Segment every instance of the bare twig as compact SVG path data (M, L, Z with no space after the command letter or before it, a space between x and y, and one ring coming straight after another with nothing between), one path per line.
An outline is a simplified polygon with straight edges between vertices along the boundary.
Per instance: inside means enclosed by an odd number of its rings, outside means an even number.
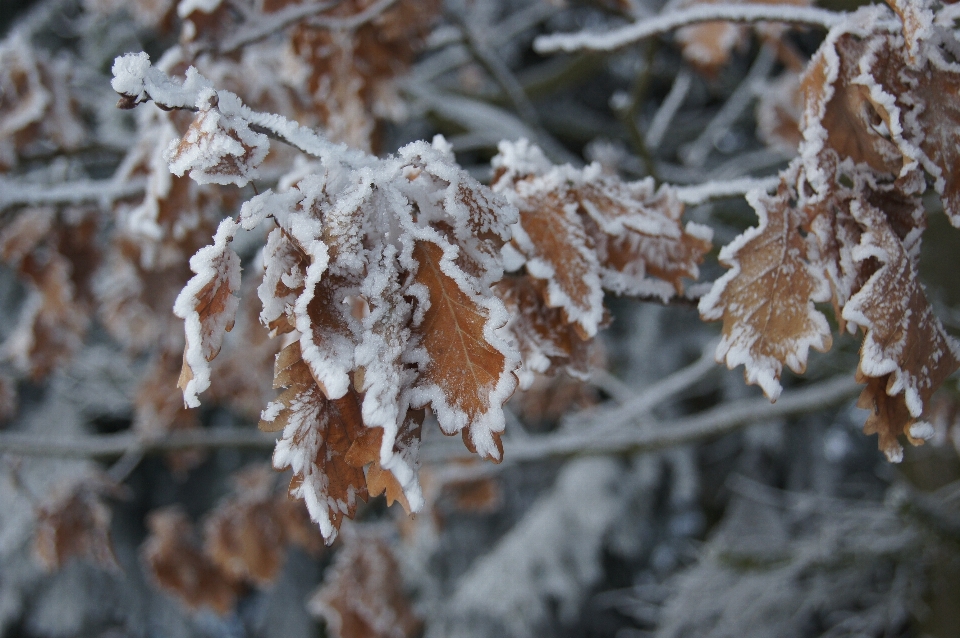
M521 118L533 127L539 127L539 116L520 83L500 57L494 52L469 24L461 20L460 25L467 45L474 57L484 68L505 93Z
M804 24L830 28L845 19L847 14L815 8L780 5L712 4L703 4L687 9L672 11L656 17L642 20L621 28L602 33L586 32L567 34L555 34L538 37L534 43L535 50L540 53L569 52L584 49L599 51L611 51L637 42L652 36L672 31L683 26L696 23L722 20L736 22L780 22Z
M657 111L649 126L645 138L646 146L650 151L655 150L659 147L666 132L676 113L686 98L692 83L693 74L685 68L678 73L670 91Z

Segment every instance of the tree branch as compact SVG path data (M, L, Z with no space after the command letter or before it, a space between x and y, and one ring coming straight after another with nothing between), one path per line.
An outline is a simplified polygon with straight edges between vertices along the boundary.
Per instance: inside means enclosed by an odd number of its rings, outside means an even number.
M680 27L695 23L715 21L749 22L783 22L812 25L829 29L846 18L847 14L815 8L778 5L738 5L708 4L669 12L650 19L643 19L621 28L602 33L586 32L540 36L534 41L534 49L542 54L564 51L570 52L583 49L598 51L611 51L637 42L652 36L672 31Z
M110 180L81 180L50 185L11 180L0 176L0 210L20 205L75 204L94 202L99 203L105 207L118 200L141 195L146 189L146 179L136 178L123 181Z
M490 472L509 464L544 460L548 458L645 452L681 445L725 434L759 421L801 414L835 405L855 395L861 388L850 376L843 376L783 394L774 405L764 398L744 400L722 405L694 416L637 427L625 426L612 428L607 424L572 432L504 440L504 463L499 466L484 464ZM228 448L269 450L275 445L276 437L254 429L218 428L174 432L163 438L147 440L132 432L59 438L42 437L29 434L0 432L0 453L27 456L108 459L120 457L133 451L147 455L194 449L211 449ZM476 460L476 456L464 454L462 448L438 444L423 447L421 456L424 462L440 463ZM686 383L703 373L701 360L662 381L663 387Z
M147 440L135 433L127 432L112 434L52 438L20 433L0 432L0 453L28 456L40 456L66 458L84 458L107 459L120 457L132 450L147 454L165 453L190 449L241 448L269 450L276 442L276 438L254 429L228 428L200 429L174 432L162 438Z
M635 427L622 427L596 426L577 431L516 440L504 439L504 463L479 472L491 472L511 464L587 455L601 455L646 452L682 445L726 434L760 421L807 413L835 405L852 397L861 389L854 379L845 375L792 392L784 393L774 405L764 398L744 400L722 405L694 416ZM436 445L422 448L421 455L423 461L433 463L460 462L469 457L450 446Z

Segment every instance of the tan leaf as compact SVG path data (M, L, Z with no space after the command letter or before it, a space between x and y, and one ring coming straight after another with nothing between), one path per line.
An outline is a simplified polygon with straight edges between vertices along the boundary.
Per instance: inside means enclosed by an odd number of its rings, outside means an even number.
M211 370L208 363L216 357L220 350L225 332L232 330L239 302L237 296L240 286L240 258L229 245L240 226L229 217L221 223L214 238L214 244L200 250L190 260L191 270L196 274L185 286L174 304L174 314L185 320L186 345L183 358L183 369L178 385L183 392L185 404L189 407L199 407L198 394L209 387Z
M475 447L481 455L497 460L502 459L502 445L499 437L503 427L502 405L514 391L517 382L513 372L513 363L504 353L505 346L491 343L491 333L502 325L489 325L500 318L491 316L491 304L485 305L465 292L458 281L448 275L443 260L443 249L433 242L417 241L413 250L413 256L419 265L414 281L429 290L430 305L417 329L429 360L420 370L417 386L419 392L430 401L444 432L451 433L462 430L465 442Z
M805 218L792 204L792 196L785 177L775 197L753 192L747 197L760 219L760 226L747 230L721 251L719 260L732 269L715 283L709 294L702 298L699 307L703 320L723 320L723 336L717 350L717 359L732 368L743 363L746 382L759 385L770 399L775 400L781 391L779 379L784 363L797 373L804 372L809 348L825 351L832 345L832 335L825 317L814 308L814 301L829 300L829 290L818 274L813 272L806 259L806 245L800 231Z
M101 567L114 571L120 570L113 549L110 531L111 512L102 501L102 494L109 486L96 482L83 481L68 491L39 506L37 510L37 520L34 539L34 550L41 563L48 570L60 569L70 558L78 557L87 559Z
M416 616L404 591L397 562L386 543L377 536L356 534L349 535L326 573L323 584L308 602L308 610L313 614L324 619L329 633L336 638L412 638L420 633L422 622Z
M306 84L298 89L306 91L309 105L305 110L316 112L332 138L358 148L378 152L379 141L376 118L398 111L399 99L392 81L408 69L439 12L441 3L437 0L400 0L373 20L354 30L342 31L302 23L293 29L290 41L292 54L306 66ZM338 18L346 18L369 8L367 0L351 0L337 4L328 14ZM273 0L269 4L280 6L285 3Z
M179 176L189 173L190 178L199 184L233 184L242 187L258 176L257 169L269 153L269 141L264 134L251 130L245 118L224 115L217 107L218 98L215 91L210 90L205 104L179 142L165 156L171 172Z
M904 64L894 43L888 39L875 56L870 71L887 92L896 96L901 115L904 137L910 142L900 142L901 151L909 160L914 158L919 147L924 168L934 177L936 190L941 196L944 208L954 226L960 227L960 177L956 168L960 163L960 106L954 98L960 91L960 75L955 68L941 62L927 61L921 68L911 68Z
M222 571L201 549L194 535L193 526L182 510L175 506L152 511L147 518L147 525L150 533L141 548L141 558L154 582L162 589L172 594L190 610L208 607L222 615L233 609L239 590L239 584Z
M869 204L855 202L850 209L864 230L860 245L855 253L859 260L876 259L881 265L844 307L843 318L865 330L858 376L884 380L883 391L892 398L902 395L907 411L889 408L890 401L879 401L877 382L868 387L880 421L869 427L881 433L881 446L891 457L895 457L890 439L905 430L913 439L921 439L924 428L914 430L910 427L924 415L931 397L947 377L960 367L957 344L945 331L932 311L917 276L915 265L883 213Z
M546 283L545 298L548 305L563 310L567 322L573 324L584 339L594 336L603 318L603 297L599 275L598 258L577 211L576 203L567 201L560 193L547 193L537 197L528 198L521 207L519 227L515 231L515 242L526 258L526 268L530 275Z
M520 380L520 388L526 390L532 385L537 373L546 374L554 372L554 368L566 369L573 374L580 376L588 374L590 341L585 341L575 329L564 318L561 309L548 307L543 299L542 283L526 275L509 275L495 285L496 292L507 308L510 318L506 327L520 353L522 365L517 373Z
M284 529L277 517L271 501L254 501L250 502L232 502L221 505L211 512L204 525L205 549L211 560L234 580L249 580L261 586L268 584L274 580L281 566L285 554Z
M318 523L327 542L332 542L344 515L353 516L357 506L357 498L367 498L366 480L362 470L348 464L345 457L354 440L366 430L361 417L359 396L352 389L340 399L328 400L318 386L301 356L299 342L293 342L277 356L275 386L288 388L263 411L260 428L269 431L284 430L274 453L274 466L281 470L289 468L294 471L289 493L304 500L313 519Z
M767 146L792 154L796 153L803 138L800 126L800 121L803 109L803 94L801 90L801 79L799 73L788 71L764 86L763 90L759 93L756 111L757 135Z
M860 75L859 61L867 51L867 43L850 34L842 34L824 44L811 61L801 81L801 87L804 97L804 110L800 125L805 137L814 145L809 152L810 156L819 153L819 145L835 150L842 158L850 157L856 163L865 163L877 172L897 175L903 164L901 151L889 137L891 123L890 114L885 107L872 99L870 87L856 81Z

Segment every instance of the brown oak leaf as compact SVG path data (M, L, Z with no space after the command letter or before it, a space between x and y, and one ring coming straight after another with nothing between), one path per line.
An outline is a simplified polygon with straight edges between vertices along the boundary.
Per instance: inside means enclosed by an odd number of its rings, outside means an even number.
M228 218L221 223L214 238L214 243L198 251L190 260L191 270L196 274L185 286L174 304L174 313L185 321L186 346L184 350L182 370L178 385L183 392L185 404L189 407L199 407L198 394L210 387L210 363L219 353L225 332L232 330L239 302L236 294L240 287L240 258L229 245L240 225Z
M843 318L865 330L858 375L862 379L884 380L882 391L892 399L881 400L879 381L871 381L862 402L875 405L875 418L868 422L869 428L881 434L880 446L892 460L903 454L894 440L899 433L906 432L914 439L927 438L929 425L913 425L925 415L931 397L947 377L960 367L960 347L946 332L932 310L917 277L916 266L882 211L867 203L853 202L851 212L864 229L860 244L854 254L858 260L875 259L880 265L863 286L844 306ZM891 402L901 394L907 413Z
M113 548L110 532L111 512L101 499L106 494L118 495L118 488L102 480L84 480L37 507L37 520L34 539L34 550L42 565L48 570L60 569L72 557L86 558L103 568L115 571L119 569Z
M323 584L308 602L308 611L325 620L329 633L336 638L412 638L418 634L423 622L416 616L404 590L397 562L385 541L375 536L356 532L347 536L332 565L326 573Z
M141 558L150 576L159 587L174 595L190 610L208 607L222 615L233 609L241 585L226 573L202 551L191 522L180 508L175 506L153 511L147 518L147 524L150 534L141 548Z
M814 302L829 300L829 289L822 277L812 269L806 258L807 247L799 228L807 221L794 205L794 196L785 177L775 196L753 192L747 197L760 219L759 227L749 229L721 250L720 261L732 269L715 283L710 293L702 298L699 305L701 317L706 320L723 320L723 333L716 357L731 368L744 364L746 382L759 385L770 399L775 400L780 394L779 378L784 364L800 374L805 369L809 348L825 351L832 345L832 335L826 319L814 306Z

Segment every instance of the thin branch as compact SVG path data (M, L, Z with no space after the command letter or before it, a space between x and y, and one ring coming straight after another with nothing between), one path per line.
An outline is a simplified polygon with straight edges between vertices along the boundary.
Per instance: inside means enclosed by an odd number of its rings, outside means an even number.
M658 149L667 130L675 115L684 102L691 86L693 75L688 69L684 68L678 73L668 94L653 118L649 126L645 137L646 147L652 151Z
M276 444L276 437L253 429L229 428L217 428L173 432L162 438L147 440L137 434L129 432L114 434L54 438L20 433L0 432L0 453L24 456L39 456L69 458L88 458L105 459L122 457L132 451L146 455L194 449L242 448L268 450Z
M484 68L505 93L521 118L534 127L539 128L539 116L520 83L509 68L497 54L491 50L483 40L468 23L461 20L460 25L466 43L475 58Z
M782 22L812 25L829 29L846 19L847 14L815 8L780 5L705 4L685 9L672 11L650 19L644 19L621 28L602 33L586 32L540 36L534 41L534 49L541 54L563 51L570 52L583 49L599 51L611 51L659 34L665 33L690 24L714 21L749 22Z
M762 178L744 178L725 181L710 182L689 186L674 187L674 192L678 199L688 205L697 205L713 199L736 197L741 197L751 191L760 189L770 191L775 189L780 180L778 176L771 176Z
M340 31L352 31L375 19L391 7L398 0L379 0L357 14L344 18L340 18L328 17L311 19L309 22L310 26Z
M288 6L281 10L267 15L263 15L257 23L248 28L240 30L224 41L217 49L219 53L227 54L234 52L247 45L264 39L300 21L313 16L338 4L336 0L332 2Z
M504 439L504 463L500 465L483 464L478 466L482 475L511 464L544 460L548 458L631 453L659 450L729 433L755 422L805 413L835 405L853 396L861 388L850 376L844 376L819 383L801 390L784 393L775 405L764 399L744 400L722 405L694 416L638 427L593 427L582 430L538 437ZM276 444L276 437L253 429L219 428L175 432L156 440L146 440L134 433L55 438L18 433L0 432L0 454L69 458L111 459L125 456L134 460L140 454L147 455L194 449L217 449L228 448L268 450ZM443 463L477 459L458 448L454 453L449 445L438 444L423 447L421 457L424 462ZM691 375L700 362L680 372Z
M81 180L53 185L49 185L18 181L0 177L0 211L15 206L27 205L36 206L50 204L64 204L99 203L105 207L118 200L143 194L146 187L146 179L136 178L121 181L113 180Z
M608 428L603 426L522 440L504 440L504 463L479 472L489 474L511 464L588 455L603 455L648 452L691 443L730 433L756 422L807 413L838 404L853 397L861 388L852 377L846 375L809 386L804 389L785 393L773 404L764 398L743 400L722 405L694 416L635 427ZM444 444L422 447L421 456L424 462L462 462L468 456Z
M605 413L602 418L604 427L611 428L617 428L628 425L633 421L650 410L693 386L710 373L719 369L713 355L716 348L716 342L711 342L704 350L700 358L688 366L645 388L613 412Z

